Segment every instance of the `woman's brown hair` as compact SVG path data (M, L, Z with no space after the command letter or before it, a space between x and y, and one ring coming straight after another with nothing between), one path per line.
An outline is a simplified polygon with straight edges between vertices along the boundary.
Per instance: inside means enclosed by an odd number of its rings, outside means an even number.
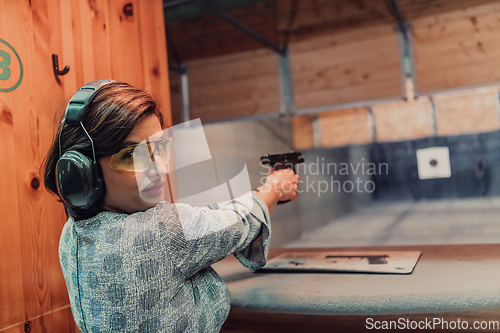
M152 95L125 82L114 81L103 86L97 91L87 109L83 123L94 144L96 159L114 154L139 121L150 114L156 115L163 130L165 125L156 100ZM42 164L44 184L48 191L58 196L61 202L56 183L56 164L60 157L59 148L60 143L62 154L70 150L78 151L93 160L91 143L81 126L72 126L61 122L55 134L49 151ZM76 220L90 218L102 211L103 200L100 200L87 209L65 206L66 212ZM103 177L98 163L97 163L99 177Z

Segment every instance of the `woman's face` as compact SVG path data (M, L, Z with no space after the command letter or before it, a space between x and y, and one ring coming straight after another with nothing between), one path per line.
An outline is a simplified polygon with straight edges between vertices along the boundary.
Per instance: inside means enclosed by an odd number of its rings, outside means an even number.
M99 161L101 166L106 188L106 193L104 199L104 210L130 214L141 211L144 211L155 206L159 202L164 199L164 188L163 183L166 183L166 178L167 168L161 160L158 154L155 152L155 163L151 163L150 167L144 171L119 171L112 168L110 164L111 156L102 157ZM162 134L162 129L158 118L154 115L149 115L139 121L125 140L122 146L127 146L135 143L139 143L145 140L154 141Z

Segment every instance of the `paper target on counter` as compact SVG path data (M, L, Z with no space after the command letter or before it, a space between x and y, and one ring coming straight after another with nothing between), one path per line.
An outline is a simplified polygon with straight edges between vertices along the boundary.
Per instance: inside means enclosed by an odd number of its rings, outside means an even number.
M420 149L416 151L418 174L419 179L423 180L427 179L450 178L451 176L451 167L449 149L448 147L429 147L431 148Z

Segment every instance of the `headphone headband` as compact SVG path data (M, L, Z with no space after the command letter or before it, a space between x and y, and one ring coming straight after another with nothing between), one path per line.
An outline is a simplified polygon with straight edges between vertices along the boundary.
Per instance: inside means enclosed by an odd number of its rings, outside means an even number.
M73 96L67 106L64 117L64 121L70 125L79 125L83 120L88 106L99 88L115 80L97 80L88 83L79 89Z

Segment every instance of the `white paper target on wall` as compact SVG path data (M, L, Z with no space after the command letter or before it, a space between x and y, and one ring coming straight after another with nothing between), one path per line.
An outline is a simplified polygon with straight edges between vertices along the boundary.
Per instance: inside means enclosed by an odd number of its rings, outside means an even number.
M423 180L426 179L449 178L451 177L451 169L449 149L448 147L429 147L431 148L420 149L416 151L418 173L419 179Z

